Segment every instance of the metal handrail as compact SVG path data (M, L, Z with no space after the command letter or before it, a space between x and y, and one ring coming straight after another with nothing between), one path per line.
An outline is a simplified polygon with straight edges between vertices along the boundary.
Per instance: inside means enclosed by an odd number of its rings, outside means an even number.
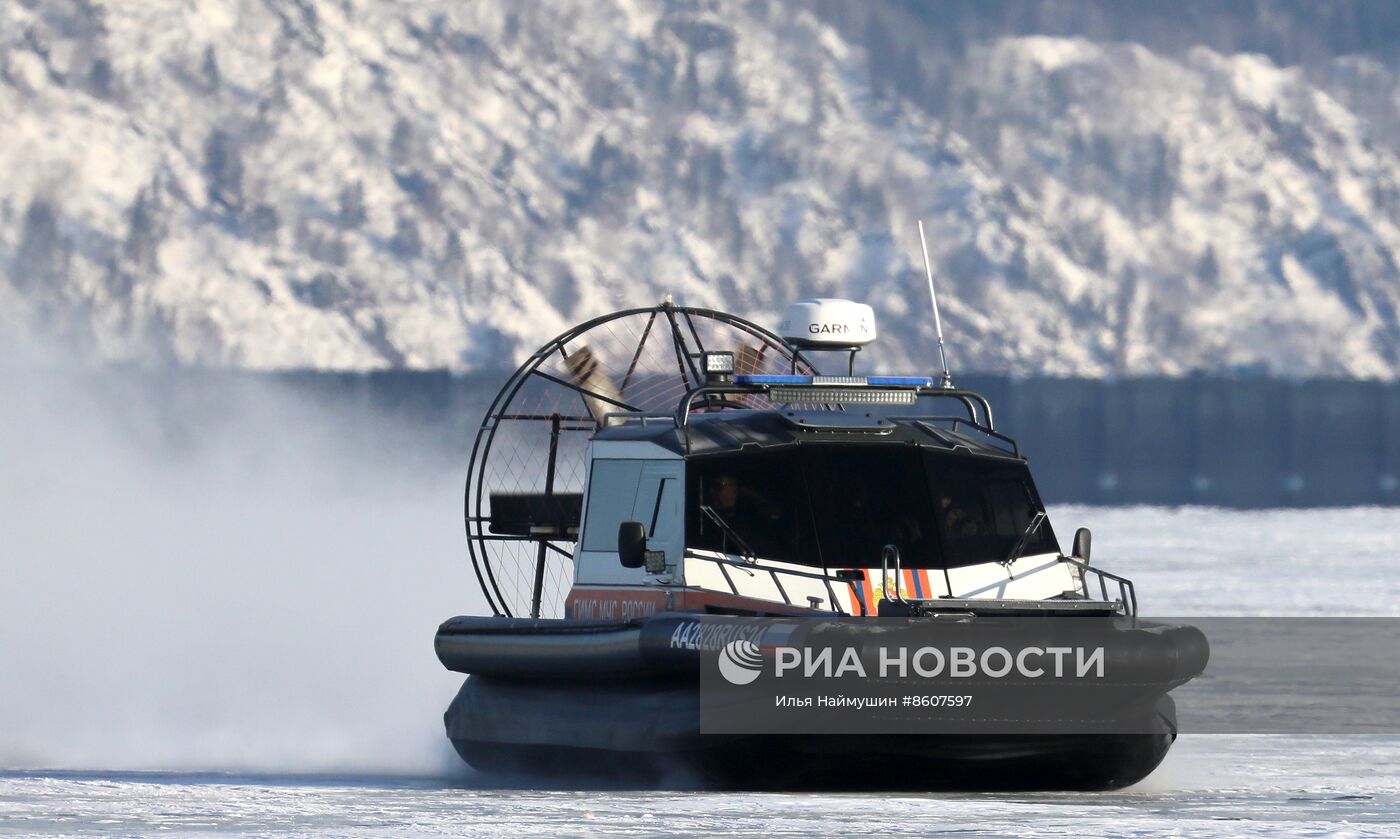
M767 573L772 577L786 605L794 605L776 576L783 574L801 578L822 580L834 612L849 614L840 604L832 583L853 588L857 583L833 575L775 567L758 558L737 560L725 554L703 555L696 553L696 549L686 548L686 557L739 567L751 574L755 572ZM1116 601L1122 604L1127 617L1137 617L1138 603L1133 582L1129 579L1082 562L1073 557L1061 557L1061 561L1067 562L1097 578L1102 602L1115 602L1109 598L1108 582L1116 583L1118 596ZM908 603L898 582L902 579L902 560L897 546L890 544L882 548L881 567L881 589L883 597L899 603ZM1087 575L1081 572L1080 581L1081 592L1087 601L1092 599ZM891 563L895 569L896 583L893 597L889 595L888 580ZM735 596L741 595L731 577L726 572L724 576Z
M1007 435L995 431L991 428L975 423L971 423L959 417L936 417L930 419L929 422L942 420L951 422L952 426L949 430L955 434L959 425L969 426L980 433L1009 444L1012 448L1012 454L1020 458L1019 446L1015 439Z
M1123 604L1125 612L1129 617L1135 617L1138 612L1138 603L1133 582L1127 578L1095 567L1074 557L1062 557L1063 561L1069 562L1081 571L1080 578L1081 592L1086 599L1091 599L1088 574L1092 574L1097 578L1099 590L1102 600L1106 602L1110 601L1108 583L1112 582L1117 585L1118 593L1117 601Z
M722 565L732 565L751 573L756 571L771 574L786 605L793 605L785 590L777 580L777 574L783 574L802 578L821 580L825 585L833 610L842 614L847 614L841 607L832 585L833 581L845 586L855 586L854 582L823 573L808 572L776 567L765 564L763 560L756 557L752 559L736 560L723 553L714 556L697 554L693 548L686 548L684 555L688 558L710 561ZM734 595L741 595L731 578L725 573L725 577Z
M882 571L881 586L883 598L903 604L905 600L901 591L902 572L900 552L897 545L887 544L882 548L881 557L881 565ZM889 592L888 580L889 562L892 555L895 571L895 584L893 597Z

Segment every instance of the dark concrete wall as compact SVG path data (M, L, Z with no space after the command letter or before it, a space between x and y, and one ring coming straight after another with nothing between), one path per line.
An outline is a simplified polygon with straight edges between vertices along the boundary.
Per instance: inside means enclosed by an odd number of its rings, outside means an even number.
M965 376L958 385L983 390L995 401L998 429L1017 438L1031 462L1043 495L1052 502L1202 504L1242 507L1400 504L1400 385L1365 381L1189 378L1119 380L1035 379Z
M1342 380L1291 381L1257 378L1216 378L1103 380L960 375L957 385L984 393L994 406L997 429L1018 439L1047 501L1105 504L1200 504L1244 507L1400 504L1400 384ZM271 374L201 371L159 374L115 371L103 376L104 388L125 392L135 388L175 418L171 440L196 439L201 422L238 422L217 407L238 384L270 383L320 404L348 440L373 450L431 459L441 469L457 463L464 476L471 446L483 413L507 374L493 372L460 377L439 371L348 374L305 372Z

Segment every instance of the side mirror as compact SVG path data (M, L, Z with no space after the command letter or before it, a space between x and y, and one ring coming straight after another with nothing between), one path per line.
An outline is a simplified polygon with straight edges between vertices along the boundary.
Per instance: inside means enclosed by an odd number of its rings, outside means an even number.
M618 551L621 564L627 568L642 568L645 562L646 546L646 532L642 523L635 521L624 521L619 525L618 536Z
M1079 528L1075 534L1073 542L1072 555L1087 565L1090 559L1091 547L1091 531L1087 528Z

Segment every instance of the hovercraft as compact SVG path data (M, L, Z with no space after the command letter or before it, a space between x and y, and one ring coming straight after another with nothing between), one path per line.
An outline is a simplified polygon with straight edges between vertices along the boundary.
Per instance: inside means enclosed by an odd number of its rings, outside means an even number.
M1171 690L1203 672L1209 647L1198 629L1142 621L1132 581L1090 565L1090 533L1081 528L1064 554L1017 442L996 429L989 400L942 377L855 375L856 352L876 338L872 309L849 300L805 300L790 307L777 334L733 314L670 304L614 313L575 327L546 344L510 377L487 411L473 447L465 503L469 552L492 617L453 617L438 628L434 647L445 668L469 675L444 717L448 736L460 756L478 771L535 773L630 782L759 788L1104 789L1134 784L1158 766L1178 734ZM921 645L896 674L866 675L856 703L884 703L875 710L820 707L788 728L781 703L813 705L811 698L740 695L786 674L783 690L829 675L833 661L851 671L890 663L889 640L917 636ZM843 374L822 375L813 359L839 353ZM910 692L948 706L907 708ZM832 705L830 680L815 690ZM973 670L957 674L959 649ZM977 710L951 705L962 694Z

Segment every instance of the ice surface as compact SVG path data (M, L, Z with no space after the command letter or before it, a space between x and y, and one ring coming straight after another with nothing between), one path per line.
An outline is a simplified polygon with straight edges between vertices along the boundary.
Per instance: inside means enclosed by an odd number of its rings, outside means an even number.
M918 836L944 831L973 836L1393 836L1400 816L1400 739L1184 736L1160 770L1137 788L1111 794L949 795L819 795L567 790L495 787L471 776L458 781L373 778L317 780L273 777L44 775L0 775L0 835L37 833L79 835L164 833L190 836L247 833L280 836L683 836L720 833L730 836Z
M1076 527L1089 526L1094 535L1093 564L1134 579L1143 614L1165 616L1400 616L1400 576L1394 572L1396 548L1400 541L1400 509L1375 507L1230 511L1200 507L1162 508L1135 507L1099 508L1064 506L1049 511L1065 548Z

